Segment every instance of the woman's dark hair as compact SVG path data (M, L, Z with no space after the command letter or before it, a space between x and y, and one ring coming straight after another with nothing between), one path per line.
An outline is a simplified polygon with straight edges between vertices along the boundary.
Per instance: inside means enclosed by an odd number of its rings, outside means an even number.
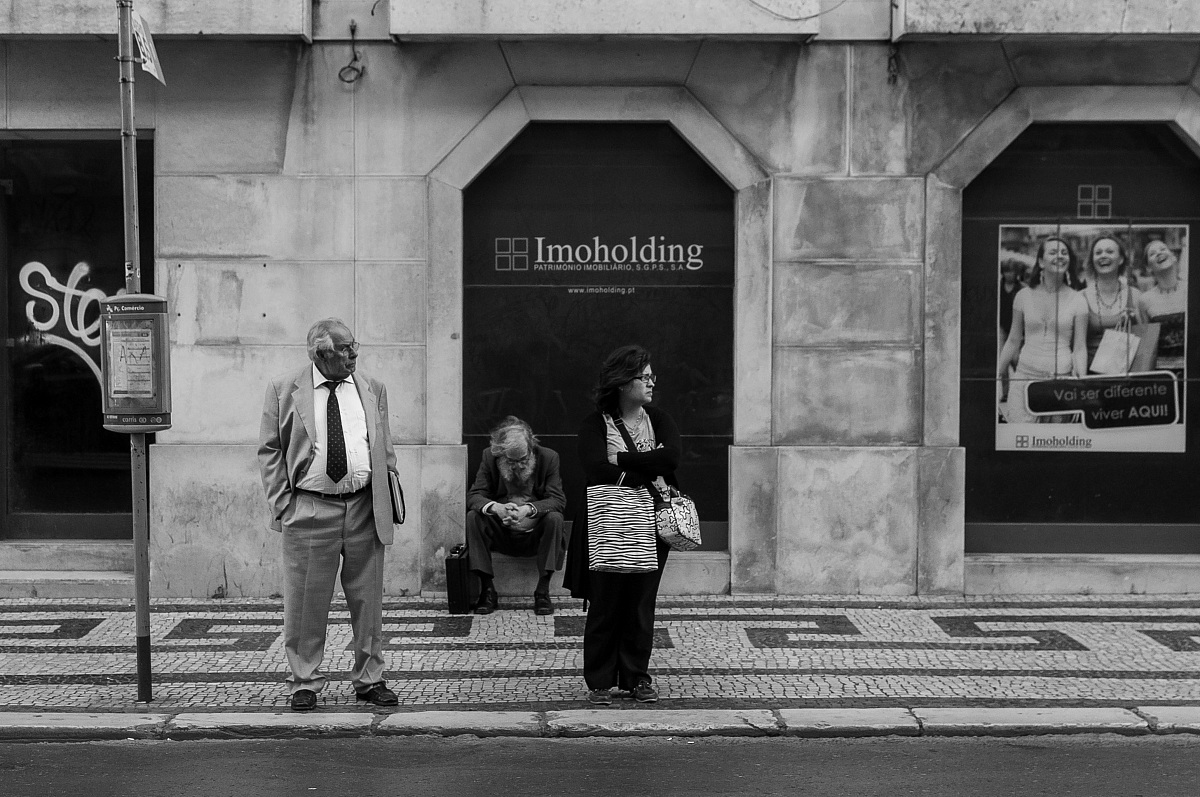
M1030 287L1038 287L1041 281L1042 271L1041 261L1044 256L1047 244L1051 242L1059 242L1064 246L1067 252L1069 265L1065 277L1065 281L1068 286L1076 289L1075 285L1082 284L1079 278L1079 268L1078 259L1073 249L1067 241L1060 237L1052 236L1041 241L1036 254L1035 263L1029 283Z
M651 354L640 345L627 345L616 349L607 356L601 368L599 379L593 389L593 399L598 410L607 413L618 412L620 388L642 373L651 360Z
M1124 276L1128 265L1128 259L1125 247L1121 240L1114 235L1101 235L1092 241L1089 247L1087 261L1084 268L1084 273L1089 279L1095 277L1095 271L1093 263L1094 250L1097 243L1104 240L1111 240L1117 246L1121 261L1117 271L1118 276Z

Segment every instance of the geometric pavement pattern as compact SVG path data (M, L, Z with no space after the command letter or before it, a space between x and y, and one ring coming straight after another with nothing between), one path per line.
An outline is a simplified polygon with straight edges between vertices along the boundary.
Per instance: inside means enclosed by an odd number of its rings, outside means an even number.
M1080 706L1200 705L1200 601L1192 596L1124 596L864 599L844 596L659 598L651 671L661 697L657 707ZM383 608L388 683L401 700L399 710L421 708L552 710L581 707L585 693L581 672L584 614L581 601L557 597L554 616L535 617L524 599L506 598L492 616L448 615L443 600L389 597ZM131 601L18 599L0 601L0 711L139 711L133 606ZM223 711L288 710L280 600L159 600L151 603L153 709ZM348 679L350 629L344 603L334 602L326 648L326 669L332 680L319 699L325 708L356 705Z

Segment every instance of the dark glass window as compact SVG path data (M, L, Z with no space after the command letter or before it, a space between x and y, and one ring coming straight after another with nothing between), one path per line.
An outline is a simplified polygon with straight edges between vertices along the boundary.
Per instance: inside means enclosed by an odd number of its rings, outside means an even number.
M6 343L3 356L4 384L0 391L4 415L0 444L4 466L4 537L90 537L127 536L131 496L129 436L105 431L101 425L98 300L125 290L122 160L119 141L10 141L0 143L0 178L3 182L2 215ZM139 157L143 291L152 292L153 168L149 141L141 143Z
M1070 248L1077 265L1063 280L1081 296L1089 289L1087 259L1100 236L1111 232L1124 254L1121 284L1149 294L1156 286L1146 247L1157 239L1178 257L1185 317L1196 304L1195 282L1188 274L1192 237L1200 233L1200 160L1168 126L1159 124L1041 124L1031 126L965 189L963 197L961 440L967 456L967 552L1200 553L1200 506L1194 499L1196 473L1200 471L1196 382L1199 323L1181 324L1175 330L1168 315L1159 316L1163 335L1146 367L1174 372L1181 390L1179 425L1167 431L1181 450L1169 451L1134 429L1121 431L1130 450L1040 450L1005 447L1001 424L1014 422L1006 413L1012 402L998 373L1012 293L1003 289L1002 265L1017 270L1026 286L1033 280L1039 242L1060 236ZM1071 439L1073 427L1041 417L1033 437ZM1100 329L1089 330L1088 368L1092 365Z
M469 477L474 478L490 426L510 413L528 420L543 443L561 453L569 516L581 503L583 483L574 437L581 421L593 408L589 394L604 356L619 345L637 342L651 350L658 380L655 403L674 417L683 434L684 462L677 475L707 523L705 549L726 549L728 510L728 446L732 444L734 193L675 131L665 124L537 123L530 125L464 193L464 435L470 451Z

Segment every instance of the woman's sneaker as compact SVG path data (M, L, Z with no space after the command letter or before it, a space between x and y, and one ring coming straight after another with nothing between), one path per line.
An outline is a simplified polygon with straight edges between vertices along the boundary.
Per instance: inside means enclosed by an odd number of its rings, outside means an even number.
M631 692L632 696L637 702L644 703L652 703L657 701L658 697L658 693L648 681L641 681L635 686Z
M589 691L588 700L589 703L595 705L611 705L612 701L611 689L594 689Z

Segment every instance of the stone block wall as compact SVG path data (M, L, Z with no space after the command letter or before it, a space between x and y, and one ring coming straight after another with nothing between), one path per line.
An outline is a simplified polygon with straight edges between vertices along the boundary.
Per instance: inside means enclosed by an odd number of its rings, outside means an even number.
M430 445L426 403L442 399L427 393L428 328L446 321L430 315L427 174L513 85L496 47L358 45L370 78L351 85L337 78L349 52L338 44L164 42L158 48L170 85L154 94L156 157L156 282L173 308L174 428L159 435L151 474L155 511L152 585L158 595L264 595L278 591L278 538L269 530L254 455L266 380L305 363L305 329L315 319L333 314L348 320L362 344L361 367L389 385L390 421L411 512L386 560L388 594L413 594L444 583L443 556L462 536L466 450L460 445ZM236 474L243 488L207 523L200 515L213 473Z
M164 40L158 47L169 85L138 79L138 125L155 137L155 288L171 300L175 424L152 449L153 591L157 595L270 594L278 589L277 541L268 529L255 464L255 441L266 380L304 363L303 333L315 318L336 314L350 322L363 346L362 367L389 385L392 428L409 497L410 516L388 558L388 591L401 595L444 588L441 556L462 537L466 452L461 440L461 188L466 149L488 158L489 147L535 118L651 120L671 114L688 130L715 126L727 132L731 148L718 153L739 176L739 271L735 350L746 378L739 380L730 473L729 589L735 592L900 594L962 591L963 451L957 447L960 179L948 154L1020 133L1030 113L1006 103L1021 80L1117 81L1138 52L1080 41L1056 58L1053 46L971 43L825 43L654 41L392 43L377 22L356 45L365 74L351 85L337 77L352 55L340 27L369 3L326 3L316 22L317 42ZM3 115L9 130L115 131L119 126L111 47L105 42L3 42ZM1144 66L1142 82L1200 86L1195 61L1170 42L1171 65ZM1083 52L1095 53L1085 72L1061 71Z

